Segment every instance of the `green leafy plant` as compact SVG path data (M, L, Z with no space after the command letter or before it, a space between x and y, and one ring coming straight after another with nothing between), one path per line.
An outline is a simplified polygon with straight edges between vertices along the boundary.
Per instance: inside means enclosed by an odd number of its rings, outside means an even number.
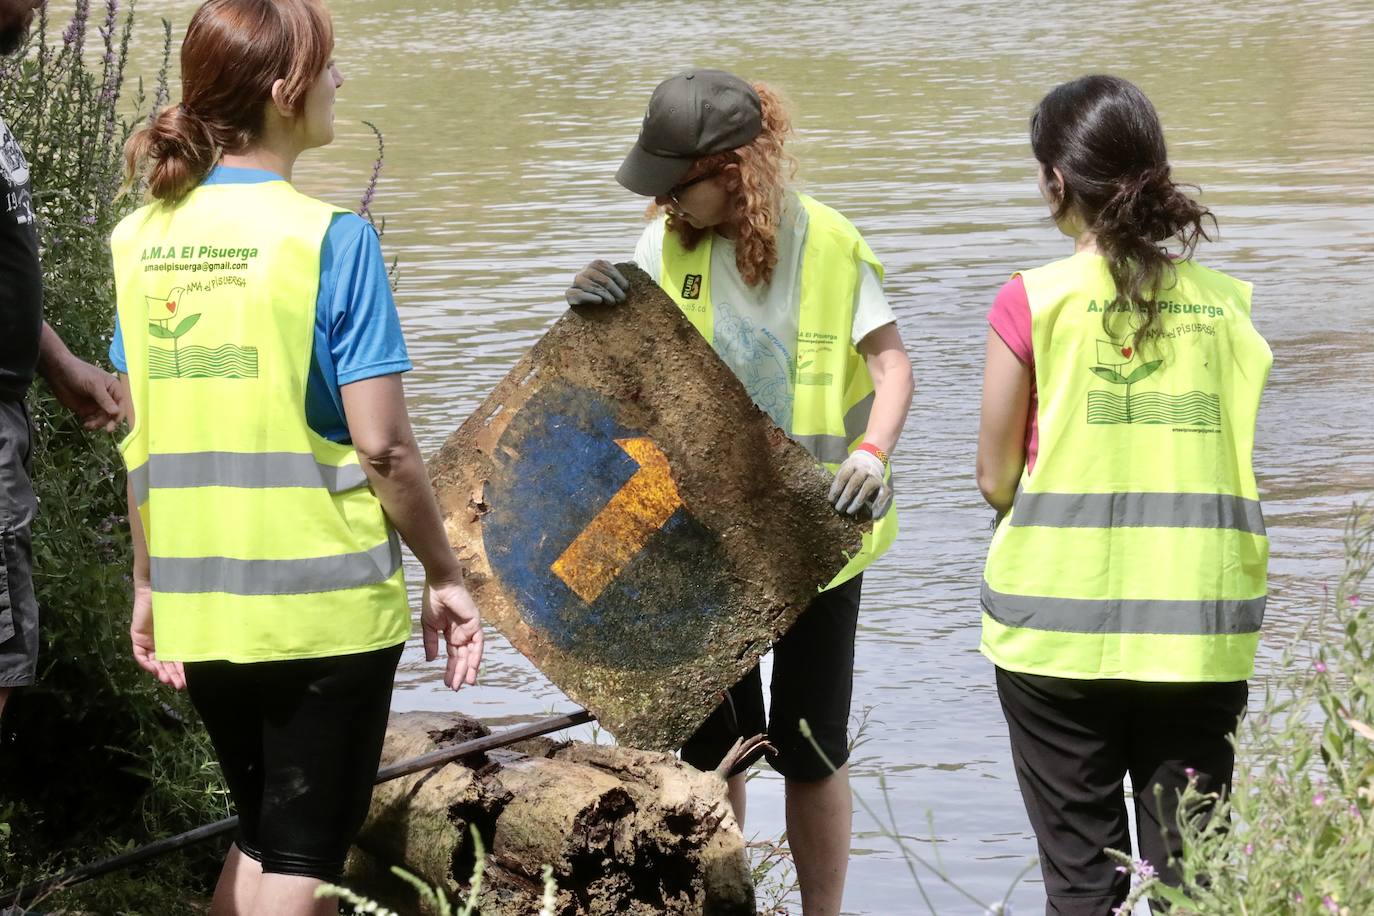
M487 856L483 841L476 826L471 826L470 830L474 844L475 862L468 883L467 898L461 909L456 911L443 888L430 886L425 880L400 867L392 866L390 872L414 890L420 902L438 916L475 916L478 912ZM353 907L355 912L373 914L377 916L400 916L395 912L373 899L339 885L327 884L316 889L316 898L337 898ZM551 865L545 864L542 869L543 883L539 916L555 916L558 890Z

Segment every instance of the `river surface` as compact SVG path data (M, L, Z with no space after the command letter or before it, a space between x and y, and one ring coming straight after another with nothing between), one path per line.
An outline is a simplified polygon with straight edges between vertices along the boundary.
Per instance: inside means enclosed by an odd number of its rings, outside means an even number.
M882 809L882 781L901 831L978 900L1000 900L1035 849L1013 775L990 665L978 653L978 587L990 521L972 479L986 308L1009 273L1069 254L1072 246L1046 220L1027 143L1027 115L1054 84L1087 72L1113 72L1139 83L1162 113L1177 177L1199 185L1221 228L1199 259L1255 283L1254 318L1276 353L1254 453L1272 542L1271 595L1261 668L1317 610L1324 586L1339 573L1339 530L1353 500L1374 490L1371 390L1374 368L1374 2L1086 2L1008 4L950 0L891 2L418 2L334 0L338 60L346 78L337 103L338 140L299 162L296 182L308 192L355 207L375 155L365 118L386 133L386 160L373 210L386 220L383 247L400 262L399 305L415 369L406 379L412 417L426 453L436 450L564 308L561 290L589 258L629 260L642 225L642 201L617 186L612 175L634 139L649 93L659 80L686 66L719 66L780 86L794 102L801 186L855 221L887 268L886 287L917 369L917 396L894 460L902 532L896 547L865 576L853 708L869 715L852 767L856 792ZM459 709L498 724L528 721L573 704L494 632L479 687L452 696L414 643L404 658L394 705L399 709ZM845 912L880 914L929 912L893 845L862 812L857 816ZM765 767L752 783L747 833L770 839L782 832L782 781ZM169 17L179 40L195 3L143 0L136 61L151 73L156 15ZM970 899L921 872L936 913L979 913ZM1010 890L1017 913L1036 913L1044 906L1037 869Z

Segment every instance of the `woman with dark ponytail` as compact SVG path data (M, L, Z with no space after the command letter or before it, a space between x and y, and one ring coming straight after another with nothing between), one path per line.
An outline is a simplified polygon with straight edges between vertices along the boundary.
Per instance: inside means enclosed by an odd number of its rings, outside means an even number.
M482 653L480 621L445 533L406 412L400 374L410 368L376 233L361 217L302 195L289 184L298 155L333 140L333 102L343 79L334 63L332 21L320 0L209 0L194 13L181 50L183 99L130 139L126 154L130 184L145 176L151 202L122 221L111 238L119 312L110 358L125 375L133 423L124 443L134 557L131 638L136 662L169 686L186 688L214 744L241 825L210 906L212 915L337 913L336 901L314 899L320 882L340 879L345 855L366 814L387 722L394 671L411 626L398 537L406 541L426 571L421 621L427 658L436 658L441 636L448 647L447 685L473 684Z
M1226 792L1235 760L1229 738L1244 710L1265 603L1268 546L1251 460L1259 400L1273 357L1251 322L1251 285L1201 266L1191 258L1212 214L1174 183L1157 114L1140 89L1122 79L1098 74L1059 85L1040 102L1031 118L1031 148L1039 165L1039 187L1061 232L1074 239L1074 256L1017 274L999 291L990 314L977 469L979 488L998 516L982 584L982 651L994 664L1017 777L1038 840L1049 914L1109 914L1125 900L1130 879L1103 850L1131 851L1123 777L1132 777L1140 857L1168 883L1176 883L1178 795L1191 780L1203 792Z

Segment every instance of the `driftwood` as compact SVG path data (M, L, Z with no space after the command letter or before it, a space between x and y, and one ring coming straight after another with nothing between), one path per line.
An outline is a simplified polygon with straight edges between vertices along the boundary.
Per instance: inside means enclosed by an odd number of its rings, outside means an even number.
M477 855L470 830L476 827L486 851L479 899L482 916L530 916L541 909L544 865L551 866L558 889L555 911L560 916L609 916L613 914L754 914L752 881L744 841L726 798L724 781L717 773L701 773L665 753L538 739L378 786L344 883L403 913L428 913L415 891L389 873L390 866L400 866L456 900L466 896ZM486 731L479 723L465 717L428 713L393 713L383 755L383 765L443 747Z

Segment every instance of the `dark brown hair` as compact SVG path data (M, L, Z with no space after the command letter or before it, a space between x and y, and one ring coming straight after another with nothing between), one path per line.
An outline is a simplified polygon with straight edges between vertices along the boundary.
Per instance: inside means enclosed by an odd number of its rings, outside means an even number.
M249 147L260 137L274 82L285 80L284 100L297 113L310 86L328 64L333 50L333 29L328 11L320 0L210 0L197 9L189 25L181 49L182 102L160 111L148 126L132 135L125 148L126 179L131 183L146 168L150 195L158 200L177 201L203 180L223 152L239 152Z
M1074 213L1094 236L1099 251L1106 257L1117 292L1116 309L1104 309L1104 327L1112 333L1110 316L1124 309L1134 314L1134 342L1146 342L1159 328L1158 295L1176 269L1167 242L1178 241L1180 258L1191 258L1200 239L1209 239L1202 222L1213 215L1172 180L1163 133L1155 108L1141 90L1126 80L1106 75L1090 75L1059 85L1041 100L1030 120L1031 147L1057 203L1053 215L1057 222Z

